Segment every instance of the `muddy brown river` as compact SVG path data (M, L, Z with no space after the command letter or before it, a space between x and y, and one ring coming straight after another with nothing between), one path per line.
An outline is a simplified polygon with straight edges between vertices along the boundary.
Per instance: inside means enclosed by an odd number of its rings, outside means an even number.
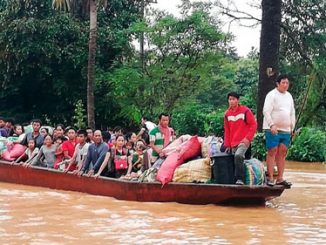
M320 164L296 163L287 163L286 178L294 183L292 189L285 191L282 196L266 203L266 206L228 206L206 205L188 205L173 203L145 203L121 201L107 197L94 196L82 193L62 191L4 183L0 183L0 244L114 244L250 244L326 244L326 165Z

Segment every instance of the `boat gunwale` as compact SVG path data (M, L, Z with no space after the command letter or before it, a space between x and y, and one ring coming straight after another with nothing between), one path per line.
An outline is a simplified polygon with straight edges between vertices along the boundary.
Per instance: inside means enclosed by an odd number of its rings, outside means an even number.
M266 189L270 190L281 189L286 189L282 186L278 186L276 185L272 187L265 185L242 185L228 184L206 183L202 183L180 182L171 182L165 185L163 185L159 182L143 182L135 181L120 179L109 177L104 176L100 176L96 178L91 176L91 177L85 176L87 175L78 176L70 172L65 173L65 172L51 168L47 168L38 166L31 166L26 168L33 170L52 172L52 173L66 175L74 176L79 178L83 178L97 180L102 180L106 182L108 181L124 183L125 184L134 184L155 185L159 185L163 187L167 185L185 186L189 186L212 187L230 188L241 189ZM10 166L15 166L25 168L20 164L12 164L11 162L0 160L1 165L2 164L6 164Z

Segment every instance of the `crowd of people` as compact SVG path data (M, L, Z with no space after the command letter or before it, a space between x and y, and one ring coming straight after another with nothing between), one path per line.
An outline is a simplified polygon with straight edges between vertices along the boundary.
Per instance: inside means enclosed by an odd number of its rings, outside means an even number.
M92 130L91 128L83 129L77 129L59 124L53 128L48 126L43 126L41 120L35 118L31 122L32 131L25 134L23 125L13 123L13 121L0 117L0 137L6 140L7 148L11 149L16 145L25 146L21 154L12 161L13 164L22 164L26 167L33 166L38 166L57 169L67 172L70 171L78 175L84 175L97 177L101 175L111 177L121 177L130 178L139 176L140 173L149 168L158 156L165 157L160 151L175 138L174 132L169 126L169 115L162 113L158 118L159 122L158 125L150 121L144 116L141 120L142 127L138 133L132 132L124 133L122 128L118 126L111 131ZM8 161L5 157L6 150L1 152L1 157ZM164 135L165 138L170 140L163 140Z
M0 137L7 140L6 151L0 152L2 158L27 167L32 166L39 166L58 169L67 172L72 172L78 175L84 175L98 177L99 175L118 178L137 178L143 172L149 168L159 159L163 159L167 156L166 147L177 138L174 131L169 125L170 119L168 114L163 113L159 115L157 125L143 116L141 120L142 129L137 133L131 132L124 134L122 127L116 127L111 131L92 130L91 128L77 130L72 127L65 127L60 123L53 128L42 126L41 120L35 118L31 123L32 131L24 134L24 127L19 124L14 124L13 120L0 117ZM276 81L276 88L267 95L263 109L264 119L263 127L265 132L267 152L267 165L268 179L267 184L271 186L275 185L274 176L274 165L277 164L278 174L276 183L289 187L291 183L283 179L286 152L289 146L291 135L294 129L295 121L294 103L291 94L287 92L289 85L289 81L287 75L280 75ZM232 92L227 95L229 107L225 112L224 121L224 150L234 154L236 185L244 185L244 163L245 155L254 137L257 127L255 116L249 108L239 103L240 94ZM16 147L19 154L14 156L5 154Z

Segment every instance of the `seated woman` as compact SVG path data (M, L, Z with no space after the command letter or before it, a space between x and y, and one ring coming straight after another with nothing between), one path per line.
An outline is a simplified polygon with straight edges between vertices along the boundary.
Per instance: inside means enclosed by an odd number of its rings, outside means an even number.
M94 176L95 177L96 177L100 176L106 167L108 167L108 174L110 177L114 177L119 178L127 173L128 168L127 155L127 151L124 146L125 144L125 140L123 135L119 133L116 137L116 143L114 147L107 153L105 158L99 170Z
M137 140L137 136L136 133L132 132L130 132L126 134L126 141L127 139L126 147L128 150L128 156L133 154L135 152L135 148Z
M38 154L33 161L29 164L26 166L36 165L51 168L53 168L55 161L56 157L55 156L56 149L57 147L54 143L53 145L53 140L51 136L49 135L47 135L44 140L44 144L40 149L39 153Z
M136 151L128 158L129 168L128 166L128 171L126 177L136 178L141 174L144 163L144 151L146 148L145 144L143 140L138 140L136 143Z

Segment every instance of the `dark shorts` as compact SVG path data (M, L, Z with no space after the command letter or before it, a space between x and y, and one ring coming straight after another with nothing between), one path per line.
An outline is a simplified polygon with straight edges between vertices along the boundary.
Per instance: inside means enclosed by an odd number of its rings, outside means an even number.
M290 133L282 132L277 133L279 134L274 135L268 130L265 131L266 146L268 150L269 150L278 146L281 144L283 144L288 148L290 143L291 135Z

